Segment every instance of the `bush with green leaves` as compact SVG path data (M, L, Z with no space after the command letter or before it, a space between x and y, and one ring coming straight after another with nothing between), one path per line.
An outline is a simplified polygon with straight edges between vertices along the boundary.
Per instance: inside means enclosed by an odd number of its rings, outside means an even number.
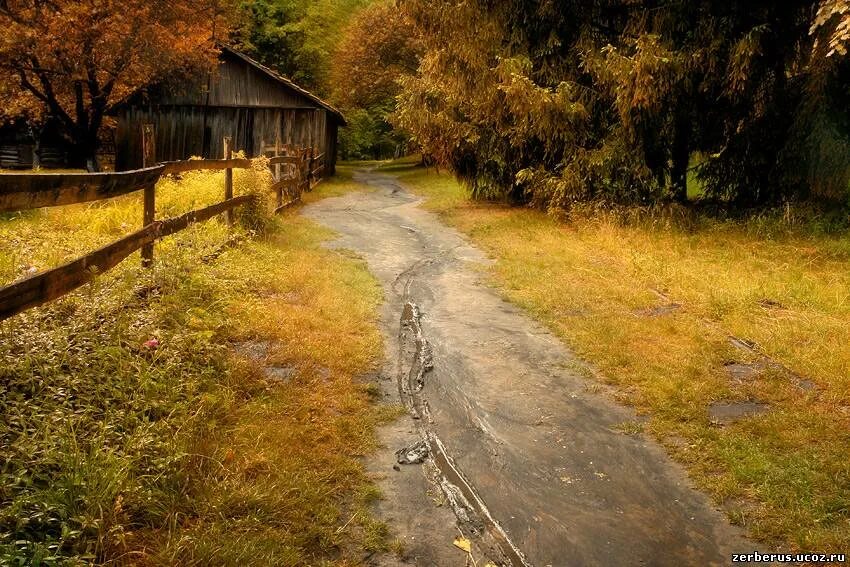
M850 3L846 0L775 2L541 2L536 0L410 1L403 5L414 24L421 51L417 73L404 75L394 124L408 132L423 151L456 172L481 197L500 197L562 209L587 198L642 203L664 199L687 200L689 177L698 179L705 196L741 205L763 204L797 197L846 202L850 177L850 60L846 50Z

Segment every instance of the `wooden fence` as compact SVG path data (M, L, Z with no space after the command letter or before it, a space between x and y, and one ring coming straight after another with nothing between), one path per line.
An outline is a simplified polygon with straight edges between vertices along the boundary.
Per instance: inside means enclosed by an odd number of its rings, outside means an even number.
M143 190L143 211L142 228L106 246L63 265L15 282L0 289L0 321L28 309L56 299L76 289L112 268L137 250L141 249L142 265L149 268L153 263L153 245L156 240L183 230L195 223L210 219L223 213L227 224L233 224L233 209L253 200L253 195L233 197L233 169L244 169L253 167L252 160L232 157L232 146L229 138L224 139L225 154L223 159L193 160L152 164L155 153L152 127L144 126L143 133L144 169L115 173L59 173L45 174L23 173L0 174L0 212L6 212L90 202L107 199ZM155 219L155 185L162 176L197 170L224 170L224 201L176 217L159 220ZM323 155L317 155L316 149L278 145L269 159L274 179L271 190L277 194L275 213L300 200L303 191L308 191L320 181L323 170Z
M272 169L275 181L271 189L277 194L276 211L277 213L291 204L300 200L301 194L305 191L309 191L321 181L325 166L325 154L317 154L316 148L304 148L297 146L283 145L278 142L273 146L263 146L263 154L270 158L269 163Z

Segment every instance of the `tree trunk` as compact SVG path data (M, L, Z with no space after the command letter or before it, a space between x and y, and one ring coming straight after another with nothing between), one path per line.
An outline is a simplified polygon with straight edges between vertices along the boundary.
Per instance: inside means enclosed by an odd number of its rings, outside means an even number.
M34 143L32 164L32 168L35 170L40 169L41 165L42 137L44 128L43 125L38 125L30 124L30 129Z
M90 156L87 156L86 161L86 168L88 172L100 172L100 165L96 153L92 152Z
M671 190L673 198L677 201L683 203L687 201L687 175L690 153L689 143L691 126L688 114L685 110L680 108L676 111L674 127L673 143L671 150Z
M86 162L86 169L90 172L97 172L101 171L97 153L100 148L99 130L102 123L103 109L96 105L91 112L92 117L87 125L88 127L85 136L85 141L82 147L84 151L83 155Z
M74 145L76 146L79 160L85 167L88 172L100 172L100 166L97 157L97 151L99 146L99 142L97 137L97 133L90 133L88 132L74 140Z

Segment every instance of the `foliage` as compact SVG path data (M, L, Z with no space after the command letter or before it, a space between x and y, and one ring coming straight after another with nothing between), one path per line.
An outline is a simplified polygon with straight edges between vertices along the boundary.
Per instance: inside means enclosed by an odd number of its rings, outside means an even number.
M305 42L303 27L299 24L305 16L305 4L298 0L249 0L238 3L236 20L231 36L231 41L235 47L308 88L315 88L315 62L299 61L300 46ZM307 62L306 66L299 64Z
M367 0L322 1L292 0L258 0L239 2L232 40L236 47L290 77L298 83L327 98L342 109L349 124L340 134L340 153L343 159L368 159L392 157L405 147L406 138L402 132L393 129L387 118L395 106L395 96L399 93L398 79L400 74L415 72L417 62L411 25L403 12L390 2Z
M406 138L402 132L394 131L388 119L395 106L395 97L400 93L400 76L414 74L418 63L418 52L412 23L403 11L390 2L378 2L363 9L351 19L332 59L333 99L344 110L349 122L348 128L341 133L340 149L343 159L379 159L398 156L406 145Z
M231 37L234 46L292 79L297 83L323 96L329 96L332 91L330 74L331 60L343 29L354 13L368 4L370 0L243 0L237 3L236 21Z
M399 78L402 74L414 74L418 65L418 55L412 23L405 13L391 2L379 2L363 9L352 18L338 46L332 63L333 69L334 100L346 108L368 108L385 105L400 92Z
M108 114L139 88L164 77L209 70L214 60L213 33L216 25L223 25L223 15L213 0L63 0L48 2L33 0L4 0L0 7L0 117L17 118L23 115L39 126L51 120L79 151L79 158L91 169L97 169L95 154L99 144L98 136Z
M845 0L823 0L818 7L817 13L810 29L810 34L816 37L814 48L815 56L820 58L847 55L847 46L850 41L850 4Z
M404 77L395 123L437 160L451 167L480 196L497 196L565 209L577 201L596 198L645 203L667 198L686 200L690 165L698 155L697 176L709 196L749 204L811 194L830 199L846 199L850 170L846 158L850 150L848 119L850 60L845 54L849 9L847 0L777 2L563 2L556 4L534 0L412 1L404 3L423 50L418 74Z
M347 126L340 132L339 143L339 154L342 160L359 160L382 159L396 157L398 149L406 140L387 122L386 117L391 110L379 107L369 109L357 108L344 110L347 122Z

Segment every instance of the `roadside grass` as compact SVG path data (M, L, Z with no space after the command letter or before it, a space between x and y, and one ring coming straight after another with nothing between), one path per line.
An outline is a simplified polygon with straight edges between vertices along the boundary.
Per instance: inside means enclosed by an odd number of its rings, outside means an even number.
M624 433L642 429L658 438L676 459L686 465L694 482L721 503L731 519L763 542L808 551L847 551L850 539L850 233L824 234L817 222L801 221L791 209L734 221L656 213L586 211L563 223L539 211L471 201L452 177L420 168L410 159L383 169L425 198L424 205L463 232L497 261L490 271L495 288L544 322L590 364L584 373L614 386L614 395L643 414L646 424L622 424ZM768 411L721 426L710 418L709 407L716 402L758 401L769 405ZM730 363L753 364L754 376L734 377L725 366ZM756 353L732 345L730 335L756 343ZM791 371L763 363L764 354Z
M368 186L356 183L353 179L353 172L356 167L362 167L361 162L356 165L343 162L336 165L336 174L330 182L326 181L322 181L314 191L302 193L302 203L307 204L326 198L341 196L353 191L369 191L372 189Z
M375 446L374 427L395 414L372 403L369 384L361 378L376 369L382 351L376 321L381 292L362 260L321 247L333 234L291 211L274 219L256 210L240 219L248 227L266 226L260 234L212 220L157 243L155 269L141 270L137 254L74 294L0 323L0 458L0 564L221 565L355 565L367 551L385 549L387 528L369 516L369 504L380 495L365 475L360 459ZM58 264L139 228L142 200L136 195L96 204L35 211L0 219L0 279L5 282ZM160 183L157 193L160 218L219 201L223 195L223 174L203 172ZM236 194L261 190L269 184L260 170L236 173ZM354 188L344 178L321 183L310 200Z

